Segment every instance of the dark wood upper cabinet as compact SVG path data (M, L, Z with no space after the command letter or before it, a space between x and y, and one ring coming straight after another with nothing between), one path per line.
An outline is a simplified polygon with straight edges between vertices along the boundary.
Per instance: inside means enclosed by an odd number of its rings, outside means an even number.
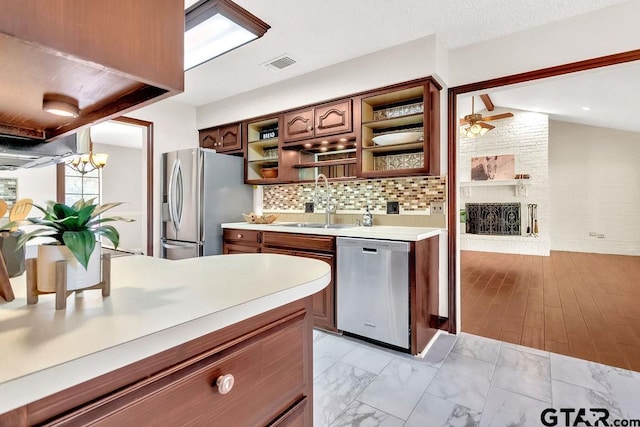
M3 51L0 72L3 77L0 95L0 133L46 140L73 133L82 127L116 117L135 109L181 92L184 88L184 3L171 0L106 1L92 2L89 8L83 0L25 0L4 3L0 19L0 44ZM80 112L77 118L56 116L42 110L45 95L50 98L62 98L76 102Z
M315 108L315 136L321 136L330 135L348 132L352 131L351 106L351 99L318 107Z
M351 98L295 111L284 114L284 133L283 140L285 143L298 141L311 138L333 135L350 132L352 128Z
M199 143L200 147L214 149L218 152L224 153L227 152L236 152L242 150L242 141L240 129L240 123L233 124L217 127L204 129L199 131Z
M314 133L313 108L291 112L284 115L284 141L287 142L296 141L313 137Z

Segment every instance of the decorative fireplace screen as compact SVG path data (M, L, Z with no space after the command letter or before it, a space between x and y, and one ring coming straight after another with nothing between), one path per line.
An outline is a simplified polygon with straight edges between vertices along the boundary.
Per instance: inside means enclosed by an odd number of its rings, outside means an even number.
M465 205L467 218L467 233L486 235L521 235L521 203L468 203Z

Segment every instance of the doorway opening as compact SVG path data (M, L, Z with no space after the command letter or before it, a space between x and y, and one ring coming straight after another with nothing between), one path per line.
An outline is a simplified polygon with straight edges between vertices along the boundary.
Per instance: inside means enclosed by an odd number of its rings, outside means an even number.
M639 369L640 323L632 302L640 300L640 294L633 284L640 269L639 249L616 235L621 233L610 214L622 218L626 213L619 203L633 203L640 193L631 191L623 180L616 179L619 159L626 155L614 154L617 145L625 146L623 133L637 136L640 130L614 130L614 121L588 124L562 119L563 112L545 110L534 105L536 93L520 94L520 105L505 95L529 91L540 93L542 85L553 84L571 88L570 79L605 74L610 70L637 67L640 50L454 88L449 90L449 277L450 313L454 323L451 332L468 332L629 369ZM458 135L458 119L465 115L465 102L481 93L490 95L495 105L527 115L545 115L546 124L547 161L546 196L536 187L540 182L541 170L520 151L526 147L528 138L518 135L512 149L499 145L504 141L476 138L474 148L464 147L466 141ZM468 221L467 205L475 203L499 203L509 201L520 203L522 234L518 236L486 236L468 233L469 224L460 222L461 214ZM470 179L470 158L485 155L515 154L516 166L512 183L479 184ZM580 96L602 94L611 97L611 84L597 85L591 83L590 89L559 94L575 104L576 109L586 114L588 105ZM599 100L591 108L601 118L606 105ZM590 208L599 201L606 202L610 209L605 212ZM532 220L529 207L538 204L536 220ZM596 135L593 144L589 139L588 132ZM613 106L619 113L622 101ZM627 232L633 234L632 225L627 224ZM503 123L491 122L498 129ZM549 78L570 73L560 79ZM635 91L627 86L627 95ZM577 73L598 68L591 73ZM588 162L589 155L597 165ZM619 249L611 249L617 241ZM601 67L623 64L617 67Z
M124 205L115 208L112 212L121 216L133 218L135 221L131 223L121 223L117 226L121 236L120 248L127 252L142 253L149 256L153 254L153 123L146 121L125 117L120 117L94 126L92 130L92 138L96 152L100 151L110 155L108 162L104 169L98 171L99 182L97 190L104 202L123 201ZM57 164L57 200L63 202L68 199L72 179L81 180L83 186L85 177L67 177L66 164Z

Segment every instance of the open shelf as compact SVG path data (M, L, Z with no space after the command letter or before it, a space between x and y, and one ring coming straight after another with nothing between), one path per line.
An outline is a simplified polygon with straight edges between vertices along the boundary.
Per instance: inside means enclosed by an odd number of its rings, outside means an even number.
M363 122L363 126L366 126L372 129L380 129L398 127L406 126L416 124L423 124L423 113L418 113L409 115L366 122Z
M383 146L381 145L362 147L362 151L368 151L376 153L385 152L400 152L412 150L421 150L424 146L424 142L411 142L413 143L396 144Z
M248 142L257 147L277 147L278 145L278 137L274 137L276 138L272 138L261 140L257 140L251 141L250 139Z
M246 160L247 158L247 172L246 181L265 183L277 181L278 177L272 178L263 178L260 170L263 168L278 168L280 156L279 149L279 136L261 139L263 130L269 130L273 129L277 135L278 129L278 117L271 117L265 119L247 123L246 127L247 143Z
M302 163L292 166L295 168L308 168L315 167L332 166L336 165L355 164L356 162L356 158L350 158L346 159L341 159L329 160L313 162Z

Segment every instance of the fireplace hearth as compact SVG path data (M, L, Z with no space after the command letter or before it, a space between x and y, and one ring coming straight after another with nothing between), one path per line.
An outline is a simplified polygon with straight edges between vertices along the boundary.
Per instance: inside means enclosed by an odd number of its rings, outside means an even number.
M510 236L517 235L521 235L521 203L466 203L465 207L467 214L467 224L466 231L471 234L488 235L505 235Z

